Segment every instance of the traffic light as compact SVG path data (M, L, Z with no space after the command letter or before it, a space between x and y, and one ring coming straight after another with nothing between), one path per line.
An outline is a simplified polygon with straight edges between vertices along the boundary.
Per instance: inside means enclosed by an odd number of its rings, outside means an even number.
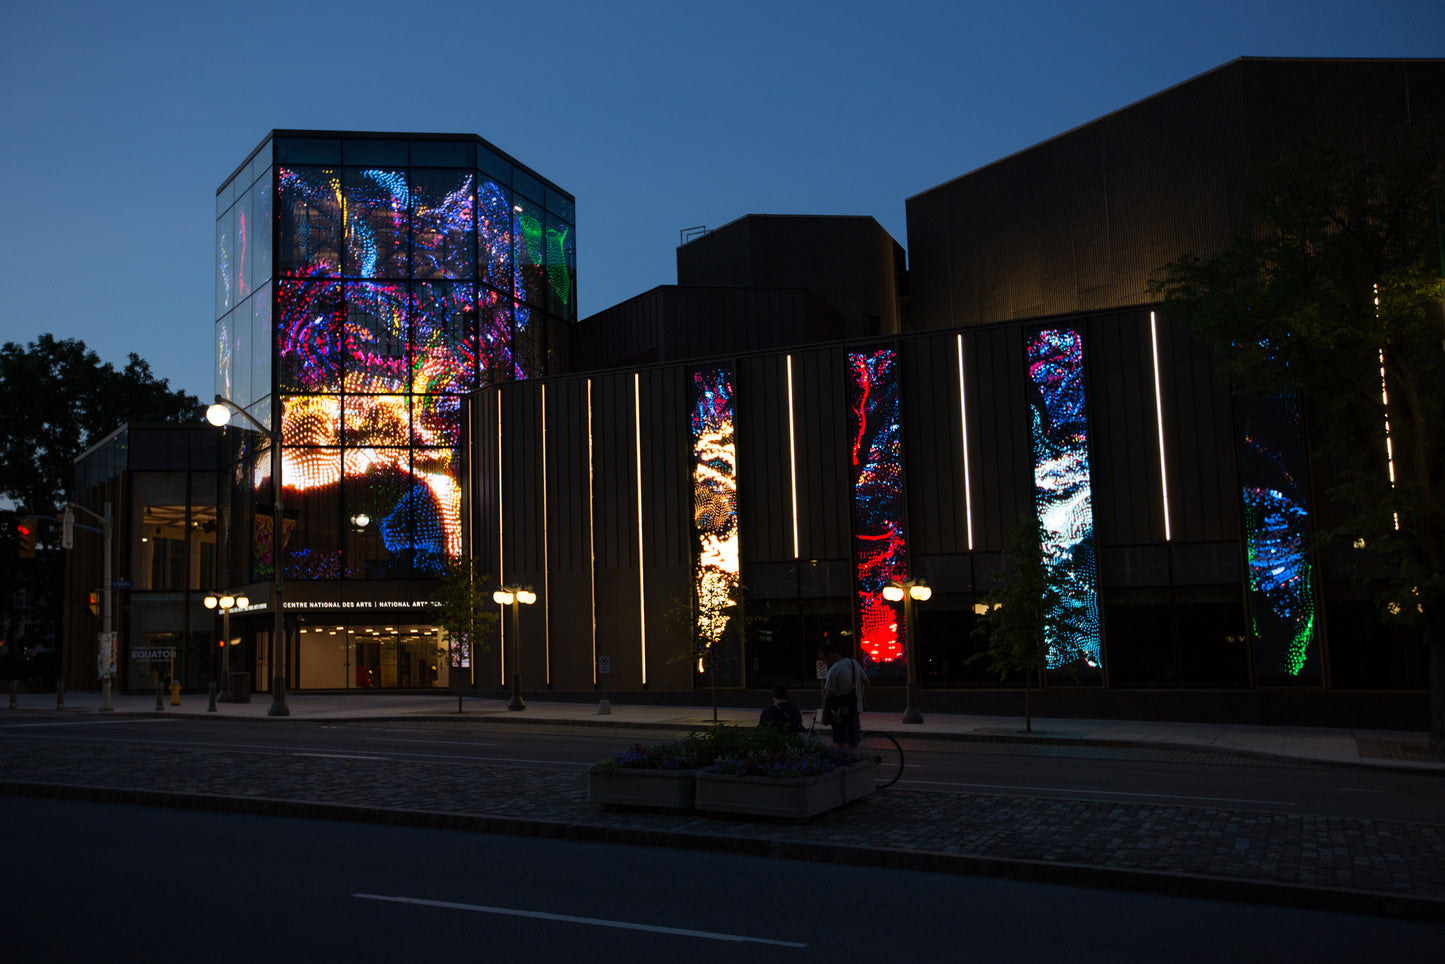
M100 591L90 591L88 594L88 607L93 615L100 615L101 595Z
M38 517L26 517L16 524L16 529L19 545L19 558L24 559L34 558L36 554L36 542L38 527Z

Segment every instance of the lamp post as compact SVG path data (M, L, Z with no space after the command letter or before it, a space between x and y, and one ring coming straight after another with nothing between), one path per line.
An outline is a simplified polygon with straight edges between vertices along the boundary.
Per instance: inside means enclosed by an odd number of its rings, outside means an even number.
M286 645L283 597L284 593L282 471L281 437L279 430L268 429L238 405L218 394L213 405L207 408L206 419L214 426L221 427L229 423L233 414L237 414L268 439L271 447L271 475L273 491L273 527L272 536L274 580L271 603L274 610L273 702L268 711L269 716L290 716L285 687Z
M906 724L920 724L924 722L923 717L916 704L916 687L917 671L915 655L917 651L913 612L914 601L923 602L931 598L932 591L922 579L904 581L894 580L882 589L882 595L890 602L903 601L904 607L907 681L906 685L907 705L901 721Z
M520 604L534 604L537 597L530 587L518 586L504 586L493 592L493 600L499 604L512 607L512 646L513 668L511 691L511 698L508 705L508 711L518 711L526 709L520 691L520 646L519 642Z
M229 655L231 643L231 636L229 630L229 618L231 610L247 608L249 600L245 595L235 596L228 594L209 594L202 600L207 609L220 609L223 618L222 647L222 673L223 685L221 689L220 702L230 702L230 682Z

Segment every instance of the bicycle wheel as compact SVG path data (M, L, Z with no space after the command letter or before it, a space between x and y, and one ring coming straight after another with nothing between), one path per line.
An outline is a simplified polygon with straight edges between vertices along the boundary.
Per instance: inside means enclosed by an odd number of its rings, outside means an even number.
M875 784L878 789L890 787L900 778L904 763L903 751L895 738L886 732L871 731L862 733L859 751L875 761L876 766L875 773Z

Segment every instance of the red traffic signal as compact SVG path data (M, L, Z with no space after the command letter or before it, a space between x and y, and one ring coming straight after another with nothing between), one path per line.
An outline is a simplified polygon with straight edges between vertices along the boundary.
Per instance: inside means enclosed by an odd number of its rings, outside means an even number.
M88 594L88 605L90 612L94 615L100 615L101 593L98 591L90 591Z
M25 517L15 525L19 546L19 558L34 558L36 554L36 542L38 526L38 519L34 517Z

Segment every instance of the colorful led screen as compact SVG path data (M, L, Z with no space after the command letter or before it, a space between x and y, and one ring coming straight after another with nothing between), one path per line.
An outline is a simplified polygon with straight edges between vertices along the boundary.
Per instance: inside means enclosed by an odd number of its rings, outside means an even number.
M903 507L899 367L897 353L889 348L869 353L848 354L855 546L854 554L857 577L859 648L866 663L889 664L905 656L905 640L898 605L884 600L881 590L893 580L906 580L906 547Z
M1257 671L1261 679L1304 676L1314 655L1314 606L1310 567L1305 549L1309 533L1309 513L1304 484L1304 457L1295 396L1286 394L1267 398L1243 397L1236 402L1241 431L1240 474L1249 577L1249 598Z
M694 399L691 420L695 533L697 541L695 581L699 636L709 648L720 644L730 619L728 607L739 584L739 546L732 371L728 367L697 370L693 375Z
M241 394L244 327L233 306L271 274L274 241L276 282L260 289L272 298L265 311L250 311L265 327L256 344L257 399L269 393L274 356L287 505L307 512L286 552L286 571L298 578L405 578L439 570L446 558L461 554L459 461L464 396L491 383L546 374L549 319L575 320L575 243L571 205L544 205L513 193L506 183L473 168L407 167L405 143L382 164L281 164L217 221L217 273L218 337L231 346L217 358L226 365L217 384ZM264 451L245 461L253 485L269 484L269 463ZM336 461L323 473L312 462L323 449ZM257 541L254 572L269 564ZM381 157L344 150L341 157Z
M1034 476L1035 506L1042 533L1044 559L1050 583L1060 599L1047 616L1048 667L1098 670L1101 662L1087 418L1085 399L1082 334L1076 329L1064 328L1039 331L1026 338Z

